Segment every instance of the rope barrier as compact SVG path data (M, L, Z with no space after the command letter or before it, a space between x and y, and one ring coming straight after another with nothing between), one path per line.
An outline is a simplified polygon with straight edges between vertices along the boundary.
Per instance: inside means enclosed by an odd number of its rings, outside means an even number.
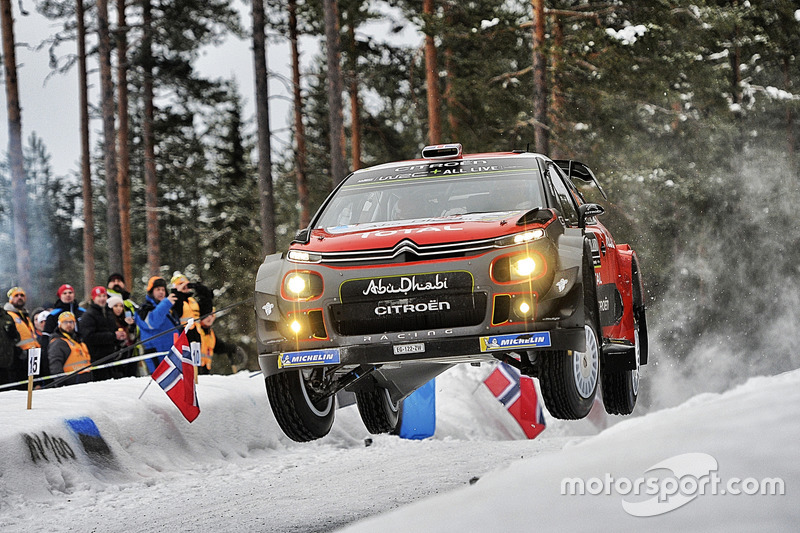
M179 325L152 336L143 339L132 345L125 347L102 358L88 365L68 373L58 374L62 377L48 376L48 379L56 377L55 381L43 386L42 389L58 386L74 375L88 370L90 371L99 368L106 368L106 366L98 366L117 358L122 354L131 351L143 343L148 342L161 337L167 334L178 332L184 328L185 324ZM196 322L198 322L211 315L216 314L222 316L226 311L243 304L254 301L254 297L250 297L245 299L201 316ZM166 352L147 354L143 355L141 359L146 359L166 354ZM123 364L123 361L114 361L108 366L115 366L115 364ZM130 362L133 358L124 360ZM3 385L0 389L5 388ZM27 383L26 379L23 383Z

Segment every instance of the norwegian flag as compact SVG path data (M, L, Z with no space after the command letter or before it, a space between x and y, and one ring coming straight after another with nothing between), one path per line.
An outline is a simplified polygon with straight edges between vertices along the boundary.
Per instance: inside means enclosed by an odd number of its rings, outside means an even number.
M196 419L200 411L197 399L194 379L193 352L199 352L199 344L200 343L190 343L187 337L187 331L191 328L190 323L177 339L170 351L164 358L151 376L160 387L164 390L189 423Z
M521 376L515 368L505 363L500 363L490 375L484 380L484 384L505 407L521 427L528 439L533 439L546 428L542 408L532 378L525 376Z

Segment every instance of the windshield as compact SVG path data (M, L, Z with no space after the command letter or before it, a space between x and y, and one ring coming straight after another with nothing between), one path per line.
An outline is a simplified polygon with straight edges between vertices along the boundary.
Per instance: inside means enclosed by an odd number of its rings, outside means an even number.
M315 228L326 228L408 220L459 217L469 214L527 210L545 206L536 160L532 158L502 158L428 162L400 164L396 167L358 172L349 177L323 211L316 224Z

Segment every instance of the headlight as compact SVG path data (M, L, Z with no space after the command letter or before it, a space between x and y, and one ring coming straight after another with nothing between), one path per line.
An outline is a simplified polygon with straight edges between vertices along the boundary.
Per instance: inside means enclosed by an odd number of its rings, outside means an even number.
M287 259L294 262L307 263L316 263L320 262L321 258L320 254L314 254L301 250L289 250L287 254Z
M496 246L501 247L523 244L539 240L545 236L545 231L540 228L504 237L496 241Z
M518 276L523 278L531 276L532 273L536 271L537 266L536 261L532 258L527 256L517 260L511 264L512 272Z
M291 271L285 277L283 283L282 297L287 300L292 301L305 301L313 299L321 295L323 291L323 282L322 278L319 274L308 271Z
M548 270L547 263L543 255L536 251L532 250L515 254L506 255L496 259L492 264L490 272L491 278L497 283L505 284L508 283L516 283L540 278L546 274Z

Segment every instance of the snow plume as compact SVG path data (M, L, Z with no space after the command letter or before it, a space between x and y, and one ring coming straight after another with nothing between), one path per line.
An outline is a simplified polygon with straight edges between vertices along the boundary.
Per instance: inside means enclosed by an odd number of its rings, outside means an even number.
M744 158L725 179L721 189L722 201L687 222L696 227L692 240L683 244L673 266L673 278L665 299L653 306L648 316L651 344L651 360L644 373L649 383L645 388L646 403L655 408L674 405L700 392L721 392L758 375L770 375L800 367L800 259L796 244L800 239L800 228L790 221L796 220L796 206L800 204L800 185L785 159L774 153Z

